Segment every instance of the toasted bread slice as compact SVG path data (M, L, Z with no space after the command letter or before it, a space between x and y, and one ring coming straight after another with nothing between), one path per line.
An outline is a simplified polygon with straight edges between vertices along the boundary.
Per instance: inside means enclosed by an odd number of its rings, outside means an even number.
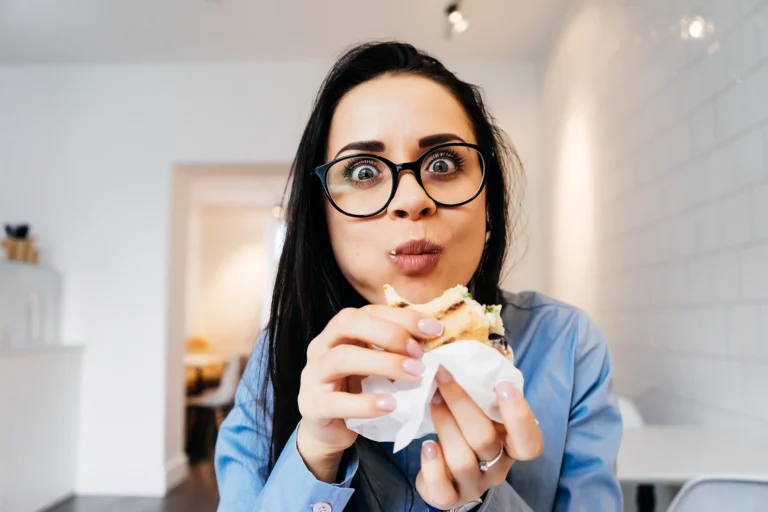
M466 287L458 285L445 291L441 296L425 304L413 304L402 297L389 285L384 285L384 291L388 305L392 307L407 308L435 318L443 322L445 328L443 334L436 338L422 342L423 350L428 351L443 345L460 340L474 340L493 347L506 356L511 354L505 340L490 340L490 334L504 335L504 329L500 314L502 306L483 306L473 299Z

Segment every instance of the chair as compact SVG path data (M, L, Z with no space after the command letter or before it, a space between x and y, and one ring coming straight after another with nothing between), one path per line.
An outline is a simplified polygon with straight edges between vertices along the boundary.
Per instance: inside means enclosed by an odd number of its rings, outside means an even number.
M234 403L235 396L242 372L242 357L238 355L229 359L224 370L218 387L187 399L188 423L189 425L187 447L186 451L191 460L205 459L209 452L210 437L212 429L214 443L218 434L218 430L226 414Z
M233 404L237 388L241 375L241 371L242 357L238 355L228 360L225 368L222 374L219 386L216 388L205 392L200 395L188 398L187 406L211 409L217 414L217 427L223 420L223 416L224 410L228 408Z
M623 423L624 429L631 428L640 428L645 426L645 422L636 406L632 401L625 397L619 396L618 401L619 408Z
M714 476L696 479L686 483L670 505L668 512L763 512L768 510L768 479L731 477L727 476Z

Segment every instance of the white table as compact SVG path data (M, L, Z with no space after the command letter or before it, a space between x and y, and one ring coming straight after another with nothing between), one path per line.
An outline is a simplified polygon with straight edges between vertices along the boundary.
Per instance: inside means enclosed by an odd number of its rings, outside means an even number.
M743 437L737 434L691 426L649 426L624 431L617 464L618 478L622 483L637 483L681 485L694 478L709 475L725 475L737 477L768 478L768 442Z

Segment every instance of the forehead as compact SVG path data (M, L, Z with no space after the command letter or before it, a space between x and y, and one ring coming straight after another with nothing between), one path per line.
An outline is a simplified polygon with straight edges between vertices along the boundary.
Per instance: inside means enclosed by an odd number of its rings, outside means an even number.
M404 147L413 145L423 136L439 133L455 133L468 142L476 142L469 120L462 106L446 88L436 82L419 76L404 75L378 77L354 88L341 99L332 118L328 142L328 152L331 156L340 148L353 141L370 140L380 140L390 147Z

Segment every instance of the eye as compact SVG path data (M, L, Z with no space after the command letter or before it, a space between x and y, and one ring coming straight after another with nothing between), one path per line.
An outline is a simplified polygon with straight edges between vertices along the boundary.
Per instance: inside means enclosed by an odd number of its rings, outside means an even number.
M436 175L447 175L462 171L463 158L450 148L445 148L430 156L428 160L427 171Z
M455 165L453 161L447 158L440 158L433 161L430 165L430 171L437 173L446 173L450 172L454 169Z
M381 172L372 162L357 161L349 164L345 171L346 179L359 182L372 180L378 177Z
M378 172L376 169L369 166L365 166L361 167L358 167L353 170L351 178L360 181L369 180L374 178Z

